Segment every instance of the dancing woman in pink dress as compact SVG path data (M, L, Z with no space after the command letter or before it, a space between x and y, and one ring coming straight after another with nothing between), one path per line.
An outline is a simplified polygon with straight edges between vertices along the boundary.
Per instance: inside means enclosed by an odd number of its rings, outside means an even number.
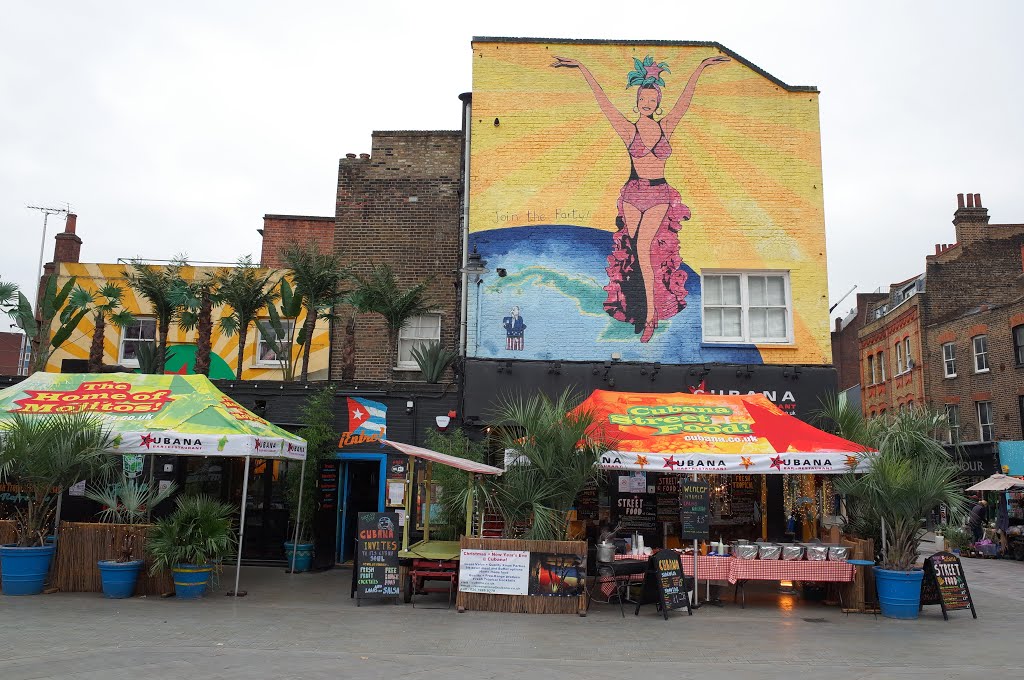
M672 152L670 141L675 129L690 105L699 77L705 68L730 60L721 56L711 57L698 64L672 109L658 121L654 117L663 113L660 106L664 84L660 74L670 70L664 62L656 64L650 56L642 60L634 59L635 69L627 75L627 87L638 86L635 111L639 115L636 123L630 122L612 103L587 68L577 60L558 57L552 67L578 68L592 91L599 107L624 143L630 158L631 173L618 198L617 231L613 238L613 250L608 259L609 284L605 288L608 294L603 308L615 319L632 324L642 343L650 341L659 321L672 317L685 307L686 272L682 271L678 233L682 221L690 219L690 209L681 202L680 194L665 181L665 165Z

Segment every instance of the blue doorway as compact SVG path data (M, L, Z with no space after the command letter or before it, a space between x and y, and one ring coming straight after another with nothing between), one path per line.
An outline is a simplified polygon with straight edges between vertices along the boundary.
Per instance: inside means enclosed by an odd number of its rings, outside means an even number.
M385 508L385 492L387 455L382 453L346 453L339 453L341 482L338 524L338 561L344 563L354 558L357 518L359 512L383 512Z

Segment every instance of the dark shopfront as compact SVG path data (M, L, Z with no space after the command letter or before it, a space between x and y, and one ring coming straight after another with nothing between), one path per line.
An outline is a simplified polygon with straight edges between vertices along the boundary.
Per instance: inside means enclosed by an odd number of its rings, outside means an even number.
M526 395L541 391L553 397L568 389L573 389L583 398L596 389L630 392L741 394L762 393L782 410L812 424L826 397L837 392L837 373L832 366L734 365L730 364L663 365L652 363L468 360L466 366L465 419L484 426L496 403L507 396ZM786 530L785 498L793 493L787 487L787 475L763 475L732 489L739 482L723 476L714 483L723 488L721 498L737 499L735 512L730 505L724 508L720 521L722 535L765 534L773 540L782 540ZM651 513L657 514L656 501L652 501ZM762 511L764 526L760 528Z
M998 442L977 442L973 443L962 443L957 447L946 447L959 466L969 486L981 481L990 476L1000 472Z

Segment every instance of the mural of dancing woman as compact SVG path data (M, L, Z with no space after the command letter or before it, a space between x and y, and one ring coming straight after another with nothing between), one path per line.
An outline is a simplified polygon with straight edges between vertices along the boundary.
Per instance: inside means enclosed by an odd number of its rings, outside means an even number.
M670 72L667 64L647 56L644 60L634 59L634 70L627 74L627 87L637 87L635 113L638 119L633 123L616 108L589 70L576 59L557 57L553 67L578 69L591 89L598 106L624 144L630 160L631 172L618 197L617 231L613 238L613 250L608 259L605 311L615 319L632 324L642 343L649 342L659 322L669 319L684 308L686 273L682 270L678 232L682 222L690 218L690 209L682 203L680 193L665 180L665 166L672 152L671 137L690 105L700 76L707 67L731 60L723 56L708 57L695 68L674 106L666 114L661 107L663 80L660 74Z

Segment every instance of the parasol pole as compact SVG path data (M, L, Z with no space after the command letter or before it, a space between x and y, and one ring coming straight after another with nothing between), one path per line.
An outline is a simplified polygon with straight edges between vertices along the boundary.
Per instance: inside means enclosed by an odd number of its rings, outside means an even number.
M297 557L300 531L301 513L303 502L304 479L306 466L306 459L304 458L302 462L300 477L300 482L297 500L296 519L293 543L293 553L291 567L291 573L294 574Z
M696 537L693 540L694 566L693 602L692 607L695 608L699 607L698 565L698 543ZM696 473L693 473L691 479L695 483L698 479Z
M239 594L241 559L244 537L246 511L250 462L250 456L246 455L245 460L241 508L238 547L236 563L236 571L235 586L232 595L237 598Z

